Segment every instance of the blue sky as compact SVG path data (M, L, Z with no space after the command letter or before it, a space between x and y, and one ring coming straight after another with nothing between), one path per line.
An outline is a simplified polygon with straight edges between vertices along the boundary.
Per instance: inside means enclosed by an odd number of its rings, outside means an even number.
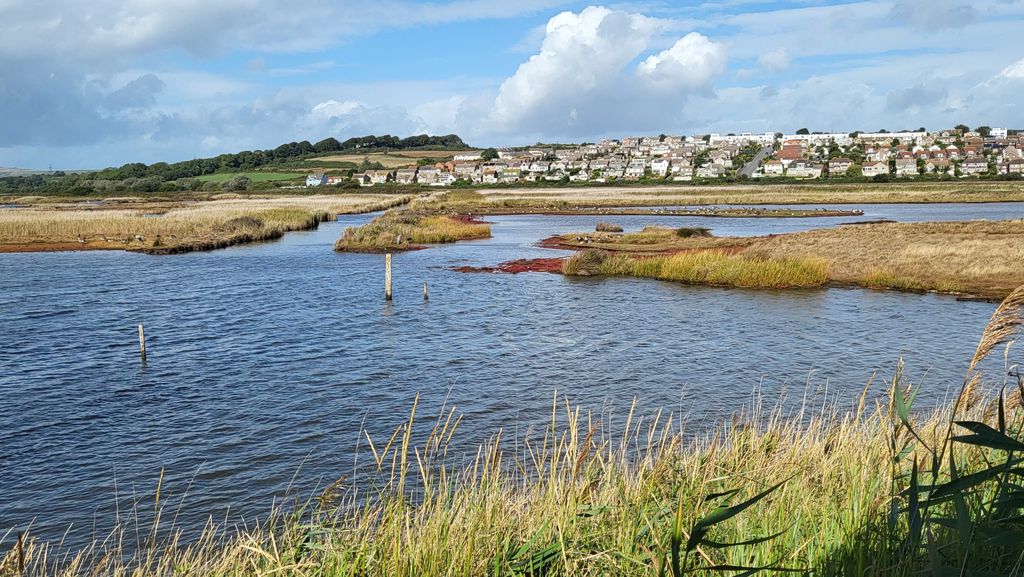
M1024 0L870 0L851 2L726 0L702 2L595 3L528 0L512 3L469 0L418 2L399 0L308 0L299 6L286 0L92 0L55 0L44 5L20 0L0 0L0 166L92 168L135 162L171 161L276 145L288 141L375 134L457 133L476 145L511 145L547 141L577 141L634 134L815 130L843 131L951 126L960 123L1024 128L1024 48L1017 39L1024 26Z

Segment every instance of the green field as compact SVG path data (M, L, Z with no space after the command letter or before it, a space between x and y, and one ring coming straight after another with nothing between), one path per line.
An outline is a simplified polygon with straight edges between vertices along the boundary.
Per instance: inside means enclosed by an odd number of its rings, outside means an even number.
M305 178L304 174L292 172L231 172L227 173L217 173L200 176L198 179L204 182L225 182L239 176L245 176L249 178L254 182L267 182Z

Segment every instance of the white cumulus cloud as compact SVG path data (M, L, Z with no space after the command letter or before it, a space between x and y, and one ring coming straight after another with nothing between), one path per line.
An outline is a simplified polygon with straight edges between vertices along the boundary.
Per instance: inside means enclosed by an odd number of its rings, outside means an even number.
M638 74L654 88L673 90L694 90L706 88L712 80L724 72L726 64L726 54L723 46L696 32L691 32L679 40L670 48L647 58L638 67Z
M662 42L668 27L664 21L638 14L591 5L578 13L564 12L550 19L539 51L518 67L517 72L502 83L492 106L482 119L462 119L466 125L483 122L497 133L571 135L651 127L678 113L687 96L695 92L709 92L713 80L724 71L726 64L725 48L701 34L692 32L676 40L668 49L649 55L638 64L634 64L653 44Z

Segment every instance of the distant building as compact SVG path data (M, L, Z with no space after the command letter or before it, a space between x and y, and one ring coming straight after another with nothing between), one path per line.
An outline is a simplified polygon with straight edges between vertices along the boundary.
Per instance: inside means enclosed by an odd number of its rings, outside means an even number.
M912 158L903 158L895 160L895 173L897 177L912 177L918 175L918 171L917 160Z
M801 178L817 178L821 176L823 169L823 165L807 161L801 161L793 161L787 169L787 175L792 177Z
M765 161L763 166L764 174L767 176L782 176L784 173L785 167L782 161L776 159Z
M308 175L306 179L306 187L314 187L323 185L327 183L327 177L322 173L314 173Z
M965 175L979 175L987 172L989 167L987 159L983 157L968 157L961 162L961 172Z
M828 171L831 176L844 176L854 163L850 158L835 158L828 161Z
M872 177L884 174L885 175L889 175L889 167L888 162L880 161L873 162L867 162L862 167L862 175L865 177Z

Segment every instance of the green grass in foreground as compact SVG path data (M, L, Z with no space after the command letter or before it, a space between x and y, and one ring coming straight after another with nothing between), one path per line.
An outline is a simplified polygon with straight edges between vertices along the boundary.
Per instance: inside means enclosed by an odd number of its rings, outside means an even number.
M579 252L568 259L563 266L564 275L576 276L617 275L650 278L696 284L753 288L806 288L823 286L827 280L827 265L821 260L802 258L771 258L742 254L733 254L720 250L702 250L665 255L639 257L621 254L610 254L600 250L590 249Z
M306 175L294 172L272 172L253 171L249 172L237 172L217 173L204 175L197 177L200 181L209 182L222 183L238 177L247 177L253 182L270 182L286 180L294 180L305 179Z
M415 403L408 420L387 439L366 439L377 478L364 489L333 486L298 510L280 511L263 524L225 533L212 525L199 540L185 544L175 537L159 543L154 533L126 528L77 556L62 557L30 537L21 548L8 535L0 544L9 551L0 563L0 575L113 575L459 576L649 576L783 574L788 572L822 576L1021 575L1024 548L1024 412L1020 407L1024 387L1012 380L992 403L980 403L978 363L1016 338L1024 320L1024 286L1001 304L983 335L958 398L947 408L923 416L912 409L917 389L894 377L887 400L870 409L866 392L848 413L818 407L784 418L777 412L742 414L707 437L690 440L670 417L626 415L621 437L606 432L612 428L555 397L549 426L518 438L513 452L504 452L500 430L467 461L448 451L460 424L453 408L424 424L418 420ZM129 539L142 548L127 556L119 545ZM158 500L154 509L161 514L166 500Z

